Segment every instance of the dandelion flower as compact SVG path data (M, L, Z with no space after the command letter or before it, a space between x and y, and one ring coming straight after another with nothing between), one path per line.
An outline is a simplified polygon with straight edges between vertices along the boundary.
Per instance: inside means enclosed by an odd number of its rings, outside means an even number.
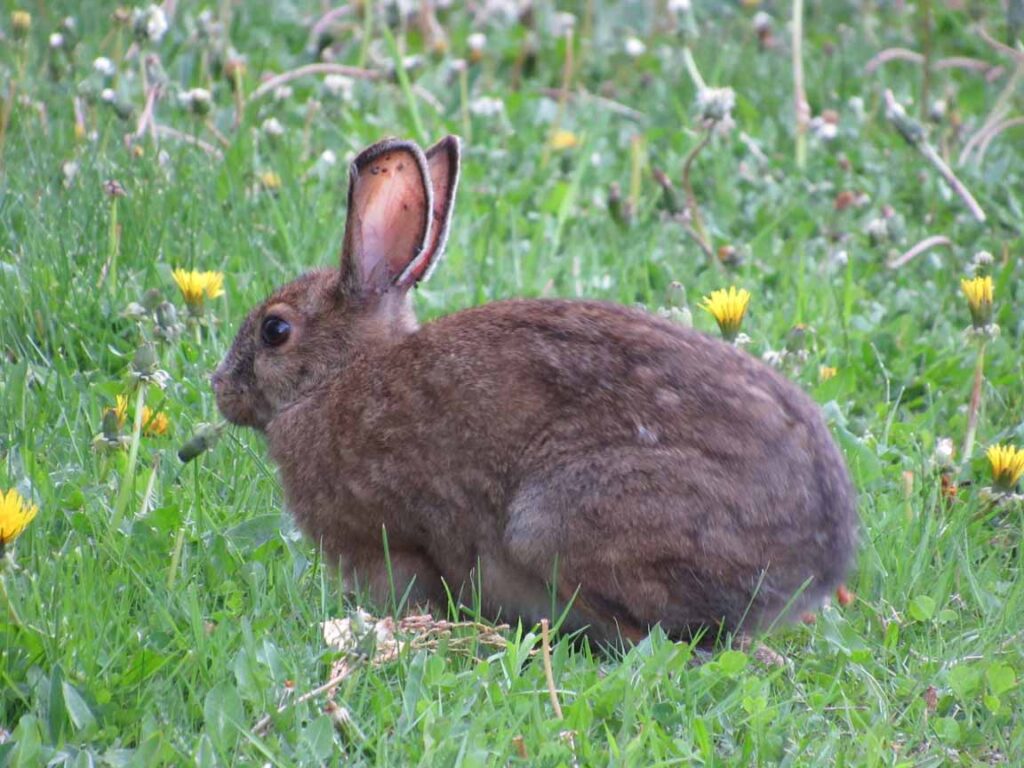
M986 455L989 461L994 483L997 490L1011 494L1024 472L1024 451L1013 446L999 445L994 445L987 450Z
M208 271L202 272L193 270L189 271L179 268L173 271L172 275L182 294L184 300L191 311L201 311L206 298L213 299L223 295L223 274L219 272Z
M259 179L260 183L265 190L272 192L279 190L282 184L280 176L275 171L266 171L260 174Z
M820 366L819 371L819 377L822 382L827 381L833 378L837 375L838 371L836 367L828 366Z
M576 134L571 131L562 129L554 132L550 140L550 148L555 151L560 151L574 148L578 146L580 142Z
M985 329L991 322L993 299L993 282L991 276L984 276L961 280L961 289L967 299L973 325L977 329Z
M147 406L143 407L143 434L153 437L165 435L169 428L169 419L164 412L155 412Z
M750 291L733 286L728 289L721 289L713 291L709 296L705 296L700 306L711 314L716 321L724 338L728 341L733 341L737 336L747 309L751 296Z
M36 506L27 502L15 489L11 489L5 494L0 491L0 550L19 536L36 515L39 510Z
M110 410L116 415L118 429L122 429L127 421L128 400L126 396L122 395L116 395L116 404L114 408Z

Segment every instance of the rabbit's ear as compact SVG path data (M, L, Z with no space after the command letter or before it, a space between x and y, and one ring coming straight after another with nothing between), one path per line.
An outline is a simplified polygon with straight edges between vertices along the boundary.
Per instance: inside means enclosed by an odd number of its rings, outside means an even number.
M394 139L386 139L366 149L355 158L351 167L346 228L341 258L341 273L343 290L357 294L380 293L387 291L422 253L431 236L433 195L426 159L419 147L411 142Z
M411 262L395 283L400 287L407 288L416 283L428 279L442 258L446 243L459 180L461 149L461 142L458 136L450 135L442 139L426 152L426 156L431 182L433 195L431 231L423 252Z

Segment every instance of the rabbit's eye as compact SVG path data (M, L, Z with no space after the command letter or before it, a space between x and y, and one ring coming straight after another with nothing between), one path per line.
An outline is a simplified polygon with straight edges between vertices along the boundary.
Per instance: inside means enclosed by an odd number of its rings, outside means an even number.
M271 315L265 318L262 323L261 330L261 338L264 343L271 347L276 347L281 345L287 341L291 332L291 327L289 323L280 317Z

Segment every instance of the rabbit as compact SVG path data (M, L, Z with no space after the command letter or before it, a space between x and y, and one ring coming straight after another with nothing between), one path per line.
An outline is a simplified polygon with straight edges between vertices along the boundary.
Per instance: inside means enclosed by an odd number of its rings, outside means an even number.
M462 589L476 589L485 616L529 625L564 611L561 628L602 642L639 641L657 624L673 639L765 630L818 607L841 583L853 560L859 526L852 480L816 404L798 387L752 356L718 339L630 307L586 300L503 300L468 309L420 325L411 309L411 288L429 277L443 255L459 180L461 140L450 135L425 152L408 140L386 139L364 150L351 164L345 232L339 269L317 269L282 287L250 313L211 382L225 419L263 433L297 524L378 603L407 593L409 603L445 607Z

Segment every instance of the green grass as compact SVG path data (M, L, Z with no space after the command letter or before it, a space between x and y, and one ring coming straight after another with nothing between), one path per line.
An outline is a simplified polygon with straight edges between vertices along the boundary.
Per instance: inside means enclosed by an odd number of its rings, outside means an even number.
M700 138L680 36L651 9L662 2L602 7L588 27L584 2L561 6L579 20L573 82L643 113L622 117L602 104L580 99L564 107L563 126L579 135L583 146L558 153L544 150L556 109L541 89L558 87L566 46L547 32L552 8L539 3L536 13L536 62L513 84L516 59L527 35L520 24L475 24L465 10L442 11L450 53L430 54L415 24L389 28L397 49L426 55L407 83L357 82L350 100L330 95L316 77L293 82L289 97L249 104L236 131L233 100L209 47L189 35L202 4L182 0L166 38L157 47L168 82L157 120L215 143L211 133L177 106L176 90L208 86L215 94L210 118L231 143L217 160L174 139L124 141L144 104L137 61L123 61L115 88L134 113L128 121L94 98L100 87L91 63L100 54L116 59L131 43L111 20L114 3L32 1L33 26L25 43L15 43L5 2L4 83L26 56L4 149L0 182L0 489L17 488L41 509L0 565L0 765L982 765L1024 759L1024 578L1021 577L1021 506L992 513L980 490L990 483L983 450L995 441L1024 445L1024 156L1019 127L995 139L981 164L952 165L989 215L979 225L885 120L882 91L890 87L905 105L920 89L920 67L901 61L866 76L863 65L880 49L919 46L914 7L890 3L807 2L805 62L812 113L839 112L839 138L809 141L808 166L796 169L787 19L788 3L762 4L775 18L775 48L760 52L748 12L734 3L698 4L694 57L708 83L737 89L736 127L695 161L694 188L715 247L731 244L743 258L738 266L711 265L666 211L650 167L663 168L679 188L683 159ZM766 667L741 650L717 650L710 662L695 666L691 650L656 635L620 657L556 641L552 663L564 720L554 718L533 627L510 631L506 650L448 643L375 667L360 662L334 699L350 713L351 725L335 727L321 697L290 707L263 735L252 726L284 700L287 680L299 695L325 682L336 653L325 647L319 625L354 607L286 512L260 440L245 431L231 430L213 450L182 466L175 453L199 424L217 419L208 379L247 308L307 267L335 263L344 219L346 160L352 153L387 133L427 140L464 130L455 58L477 28L488 33L484 58L467 73L470 97L495 96L505 103L499 117L471 115L464 174L447 260L416 298L425 319L504 296L544 295L611 299L658 309L674 280L686 286L696 326L713 333L712 319L696 307L700 295L736 283L754 294L744 328L754 355L784 348L795 324L808 325L805 360L791 355L785 369L825 407L860 490L863 525L853 605L826 609L813 626L786 627L763 640L787 659L783 667ZM180 340L155 343L167 388L148 387L146 401L170 417L167 436L142 437L134 477L129 474L127 451L101 452L92 447L117 394L131 394L130 363L153 323L123 315L152 289L184 310L169 272L176 266L224 271L225 296L210 303L203 327L190 325ZM962 332L970 321L958 284L974 252L994 253L995 317L1003 333L988 346L977 447L959 476L958 500L946 504L931 457L938 437L949 437L960 447L976 353ZM244 89L251 94L261 74L310 62L307 26L323 5L313 1L210 4L231 9L224 33L247 60ZM992 109L1009 73L992 82L963 70L936 70L931 93L949 98L948 118L929 128L953 159ZM972 13L997 37L1005 29L998 3L972 2L960 12L934 2L936 55L979 57L1010 69L970 28ZM362 17L338 34L337 61L384 70L395 61L382 25L397 18L380 8L373 18L373 37L364 46ZM608 185L631 189L631 138L640 137L643 164L632 224L623 228L608 215ZM116 210L121 229L116 271L100 280L108 256L111 204L102 183L115 178L127 189ZM943 234L955 243L888 270L885 260L929 235ZM47 38L72 11L78 23L71 55L47 50ZM891 205L893 239L874 245L864 231ZM82 94L88 137L75 137L73 96ZM622 46L632 33L647 42L647 51L631 61ZM282 178L274 195L260 189L259 175L271 169ZM847 189L869 197L862 207L833 205ZM274 139L259 129L276 116L285 133ZM338 163L311 170L326 148ZM1022 93L1011 94L1009 114L1020 114ZM739 138L742 131L761 148L760 158ZM822 381L819 366L836 366L836 377ZM125 516L114 515L127 482Z

